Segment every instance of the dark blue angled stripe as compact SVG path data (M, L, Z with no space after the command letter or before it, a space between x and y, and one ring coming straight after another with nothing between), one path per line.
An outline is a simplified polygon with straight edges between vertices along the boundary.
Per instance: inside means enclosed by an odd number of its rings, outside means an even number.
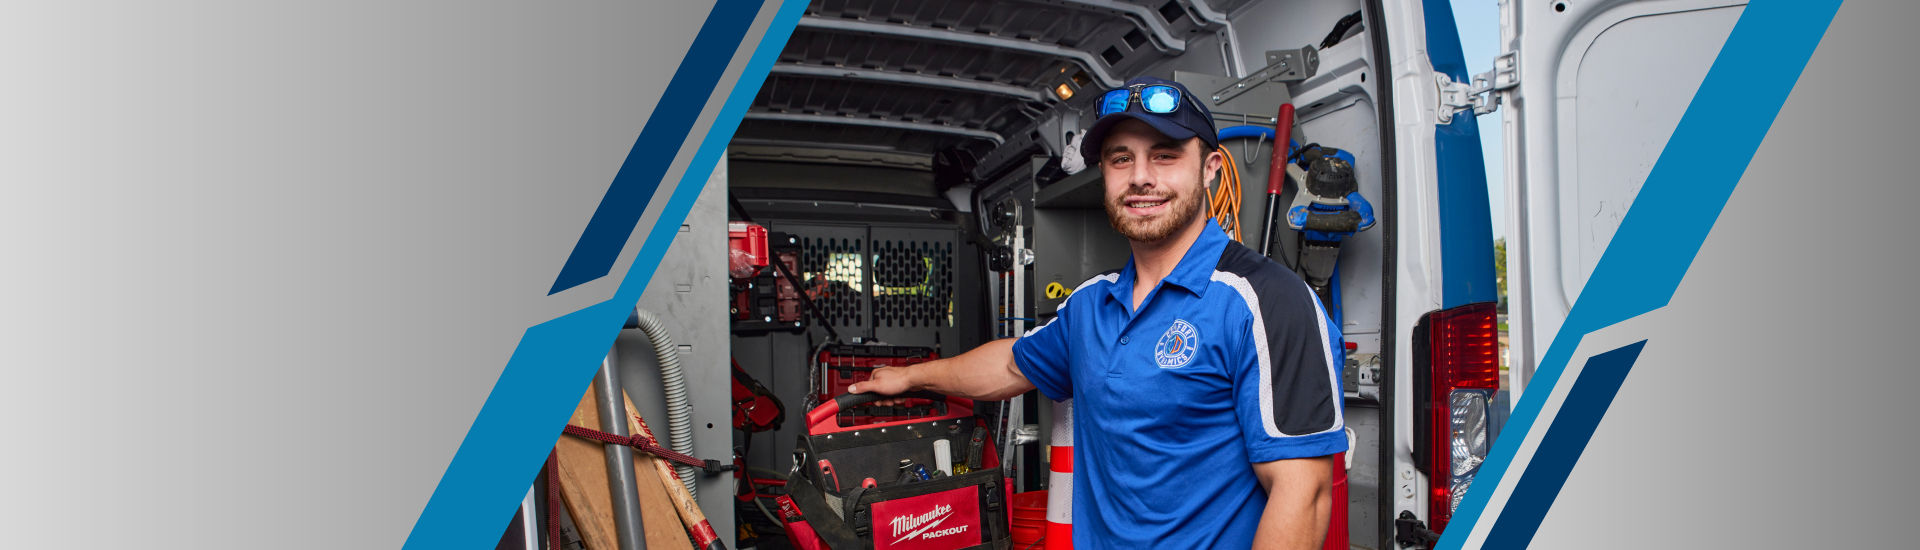
M1525 548L1531 540L1635 362L1646 341L1642 341L1591 357L1570 390L1560 411L1543 437L1536 453L1499 516L1482 548L1489 549Z
M642 130L611 185L557 277L550 295L601 278L610 272L674 158L676 158L694 122L761 7L762 0L718 0Z

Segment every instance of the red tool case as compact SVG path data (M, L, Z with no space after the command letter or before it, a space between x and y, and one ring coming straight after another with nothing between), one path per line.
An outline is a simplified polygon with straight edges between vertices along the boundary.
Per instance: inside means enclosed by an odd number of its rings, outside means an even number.
M925 362L940 357L931 348L923 347L873 345L832 345L821 349L816 359L821 368L825 383L820 386L819 402L824 403L840 395L846 394L848 385L869 379L874 369L881 367L910 365Z
M872 394L844 394L807 413L808 433L800 437L795 451L796 469L787 482L788 495L779 500L789 539L798 548L812 550L907 550L1004 549L1011 547L1007 484L985 422L974 416L972 401L917 392L901 396L930 401L939 414L910 420L844 424L840 412L881 398ZM955 474L918 481L902 481L902 458L933 471L937 464L936 451L947 447Z
M922 347L871 345L831 345L822 349L816 357L820 376L818 402L825 403L846 393L849 385L869 379L873 370L880 367L892 367L912 365L940 358L932 348ZM839 411L843 424L867 424L915 419L935 414L923 401L914 400L897 406L850 406Z

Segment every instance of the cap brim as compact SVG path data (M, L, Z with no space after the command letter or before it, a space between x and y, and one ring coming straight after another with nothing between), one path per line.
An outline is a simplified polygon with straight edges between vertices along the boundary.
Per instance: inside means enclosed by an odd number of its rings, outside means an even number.
M1132 111L1126 111L1101 117L1084 135L1081 144L1081 153L1088 166L1098 164L1101 158L1100 152L1106 135L1112 127L1127 119L1140 120L1170 138L1181 141L1198 136L1197 132L1163 117Z

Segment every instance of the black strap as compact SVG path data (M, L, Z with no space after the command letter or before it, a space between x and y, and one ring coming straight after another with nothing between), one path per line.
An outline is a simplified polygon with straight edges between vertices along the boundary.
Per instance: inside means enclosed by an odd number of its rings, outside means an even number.
M983 459L983 451L986 434L985 426L975 426L970 439L965 460L969 471L978 471L984 468Z
M866 543L859 539L840 516L833 513L825 502L823 494L811 483L802 476L796 475L789 480L787 487L789 496L815 531L832 548L840 550L850 550L867 548Z
M867 490L865 486L855 487L845 493L845 497L842 501L842 518L851 518L855 517L860 499Z
M1318 46L1322 51L1344 40L1350 30L1362 22L1362 13L1357 11L1340 19L1329 33Z

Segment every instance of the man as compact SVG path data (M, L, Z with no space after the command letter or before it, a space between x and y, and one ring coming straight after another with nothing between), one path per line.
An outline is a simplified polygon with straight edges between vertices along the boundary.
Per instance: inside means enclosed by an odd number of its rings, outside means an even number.
M1180 84L1143 76L1100 98L1100 119L1084 134L1082 153L1101 168L1109 223L1129 241L1134 256L1122 269L1101 274L1078 286L1048 323L1019 338L994 341L956 357L907 367L881 369L849 391L891 394L920 389L976 399L1001 400L1035 389L1054 400L1075 399L1073 515L1076 547L1258 548L1319 549L1328 525L1333 454L1347 450L1333 340L1337 338L1311 289L1294 273L1230 239L1202 213L1209 183L1224 163L1209 111Z

